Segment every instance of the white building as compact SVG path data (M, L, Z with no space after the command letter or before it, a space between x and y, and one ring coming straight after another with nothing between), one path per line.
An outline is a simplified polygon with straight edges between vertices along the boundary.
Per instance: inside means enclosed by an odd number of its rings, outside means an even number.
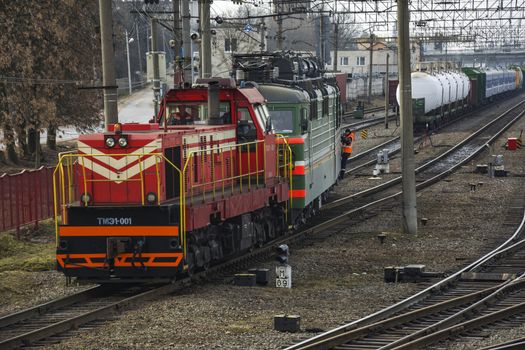
M260 51L259 33L254 32L246 32L241 28L228 28L224 26L217 26L216 30L216 34L212 36L212 76L219 77L228 77L231 70L233 61L232 59L234 54L239 53L251 53Z
M349 50L344 49L338 51L338 71L358 76L368 75L370 62L370 44L367 37L356 42L355 49ZM393 75L397 75L398 69L398 56L397 47L393 44L388 44L384 42L378 41L373 45L372 72L373 75L386 73L386 62L387 54L389 54L389 72ZM417 62L419 62L419 47L413 43L411 51L411 63L412 69L415 69ZM333 62L327 65L328 70L333 70ZM334 58L334 52L332 49L331 54L332 61Z

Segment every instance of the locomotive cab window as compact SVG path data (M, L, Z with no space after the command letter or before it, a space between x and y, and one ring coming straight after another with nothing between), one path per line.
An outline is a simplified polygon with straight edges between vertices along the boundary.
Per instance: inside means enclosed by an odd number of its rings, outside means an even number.
M237 138L239 142L243 143L252 142L256 140L257 136L257 130L255 125L252 119L248 108L238 108L237 113Z
M203 125L207 125L209 120L209 116L207 104L207 100L202 102L189 102L171 103L167 105L168 125L189 125L194 124ZM225 124L231 124L230 102L220 102L220 116L222 117Z
M195 105L195 103L181 103L179 104L168 104L166 109L167 121L167 125L188 125L193 124L196 119L195 116L198 116L198 106Z
M285 134L289 134L294 132L294 112L292 108L279 108L277 109L273 109L270 113L271 117L271 121L276 133Z

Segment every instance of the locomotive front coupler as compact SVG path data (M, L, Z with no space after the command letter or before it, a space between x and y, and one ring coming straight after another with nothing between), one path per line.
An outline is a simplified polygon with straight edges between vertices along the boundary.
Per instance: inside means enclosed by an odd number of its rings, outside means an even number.
M131 237L108 237L106 247L106 258L110 261L114 261L114 258L123 253L132 252L132 241Z

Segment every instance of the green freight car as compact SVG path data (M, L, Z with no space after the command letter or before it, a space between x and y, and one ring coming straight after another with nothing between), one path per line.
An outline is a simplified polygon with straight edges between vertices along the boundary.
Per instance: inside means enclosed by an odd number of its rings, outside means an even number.
M486 73L476 68L469 67L465 67L461 69L469 78L471 87L469 99L471 106L474 107L480 106L486 99Z

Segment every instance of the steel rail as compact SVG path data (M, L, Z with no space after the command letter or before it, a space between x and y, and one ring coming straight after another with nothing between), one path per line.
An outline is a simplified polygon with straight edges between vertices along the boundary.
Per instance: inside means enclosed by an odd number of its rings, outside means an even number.
M389 149L388 153L389 157L400 152L400 137L398 136L381 144L380 144L349 158L348 160L351 164L356 161L367 156L372 155L373 151L381 150L392 147L394 149ZM440 130L444 128L452 125L460 120L470 117L473 115L483 111L494 105L492 104L487 104L477 109L470 111L443 124L439 128ZM366 162L355 167L351 168L344 173L349 174L354 172L364 167L374 165L376 162L376 158ZM415 144L423 140L426 135L420 135L415 137L414 142ZM380 124L384 121L383 116L382 118L377 118L378 122L373 125ZM428 135L429 138L432 135Z
M92 295L102 293L105 288L102 286L96 286L76 293L29 308L17 312L6 316L0 317L0 331L4 328L9 326L46 313L60 308L68 306L74 303L89 299Z
M520 350L525 348L525 338L517 338L519 339L514 339L510 341L489 346L478 349L479 350Z
M451 316L432 325L397 340L387 345L380 348L380 350L395 349L420 349L424 347L437 342L452 335L485 325L495 321L515 314L515 313L525 311L525 304L524 302L472 319L471 316L477 312L490 306L510 293L516 290L523 290L525 286L525 281L521 276L514 280L510 280L492 293L477 301L468 307ZM458 319L464 319L468 321L457 323Z
M49 313L51 317L53 311L65 313L70 306L73 311L76 304L92 300L97 302L97 298L105 298L114 296L119 292L134 292L121 287L115 288L106 284L106 286L96 286L81 292L68 296L12 314L4 317L0 320L2 323L0 331L8 334L13 332L12 327L16 327L20 323L36 318L37 329L22 332L22 333L0 340L0 349L13 349L28 345L34 342L77 327L97 319L107 311L120 305L133 297L123 297L122 301L111 302L106 306L70 317L60 321L51 321L49 325L40 326L43 320L38 320L38 317L44 317ZM135 293L140 295L145 288L151 290L152 287L145 287ZM30 329L35 328L30 324Z
M317 233L335 225L353 214L382 203L396 197L398 193L365 205L328 220L322 224L302 230L288 236L279 238L252 252L233 259L186 278L146 291L77 316L0 342L0 349L9 349L28 345L34 342L69 330L118 312L127 307L144 300L176 291L193 282L206 279L210 274L214 275L218 272L224 271L232 267L237 267L250 264L254 260L265 258L273 254L274 244L289 243L303 238L308 235ZM71 303L76 298L82 298L89 299L89 293L102 290L100 286L91 289L19 312L0 319L0 325L11 325L55 309L60 305L64 307L73 303L83 301L79 299Z
M363 318L359 319L290 346L285 350L312 349L326 349L319 345L323 340L337 335L381 320L407 308L426 298L434 292L444 289L450 284L460 278L461 274L478 265L483 260L494 256L496 252L506 247L517 239L524 229L525 221L525 212L520 226L510 238L492 252L486 254L474 262L439 282L417 293L412 296L389 307L378 311ZM339 216L329 220L325 224L325 228L316 227L308 229L312 233L317 233L329 227L333 226L363 210L373 207L400 196L402 192L399 192L392 195L387 196L369 203L362 207L346 212ZM432 160L423 166L419 167L416 171L421 170L432 165L452 152L460 148L471 139L482 133L482 132L514 110L523 105L525 101L523 101L509 109L501 115L471 135L447 152ZM461 162L457 163L448 169L416 185L416 189L419 190L428 186L447 176L460 166L468 162L486 147L482 146L475 150ZM372 188L327 204L322 208L340 206L349 201L358 197L377 192L393 185L393 183L402 179L398 178ZM504 126L489 139L485 144L490 144L516 121L524 115L524 110Z
M507 115L516 109L525 104L525 101L521 101L516 105L506 111L497 118L485 125L450 149L415 169L415 173L418 174L444 159L460 149L469 142L476 138L491 126L507 117ZM378 185L348 196L343 197L332 201L322 206L325 210L343 205L358 198L368 196L380 192L402 182L402 177L400 176ZM479 147L461 162L457 163L446 171L433 177L431 180L435 182L448 175L459 167L471 160L474 157L485 149L486 145L490 144L509 127L523 116L524 111L514 118L485 142L483 146ZM422 184L416 184L416 188Z

